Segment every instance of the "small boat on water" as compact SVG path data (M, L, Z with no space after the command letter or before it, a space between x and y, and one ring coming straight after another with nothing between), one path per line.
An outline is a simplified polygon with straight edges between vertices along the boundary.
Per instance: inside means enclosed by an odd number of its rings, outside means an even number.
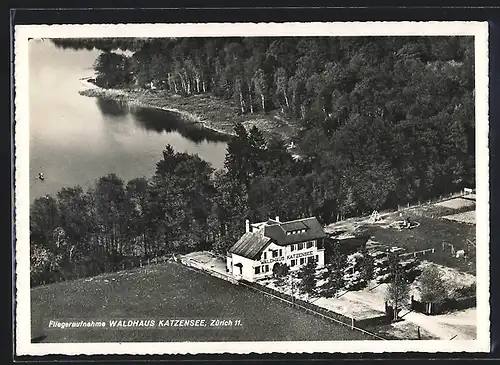
M43 182L44 178L44 175L41 171L38 175L38 179L42 180Z

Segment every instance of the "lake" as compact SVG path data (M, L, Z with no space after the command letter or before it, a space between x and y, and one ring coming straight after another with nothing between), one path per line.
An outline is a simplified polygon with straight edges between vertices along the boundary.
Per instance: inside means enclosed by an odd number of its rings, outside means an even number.
M50 40L30 40L29 50L30 176L30 200L49 194L54 195L63 187L79 185L86 188L92 185L96 179L109 173L115 173L126 182L132 178L152 175L166 145L170 144L176 151L197 154L216 168L222 168L226 150L225 138L210 131L183 122L178 114L155 109L133 107L121 102L86 97L77 93L85 87L79 79L94 75L92 66L100 51L77 50L57 48ZM36 178L41 171L44 175L44 181Z

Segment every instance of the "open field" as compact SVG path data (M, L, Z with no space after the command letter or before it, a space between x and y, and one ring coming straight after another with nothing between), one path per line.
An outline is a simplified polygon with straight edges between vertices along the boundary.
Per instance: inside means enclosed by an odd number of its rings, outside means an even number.
M434 248L436 252L425 255L425 259L443 265L455 268L475 275L475 247L469 246L469 257L466 259L462 258L458 259L451 254L451 244L455 250L466 250L468 245L467 239L475 243L476 229L475 225L447 219L445 217L452 214L462 213L471 216L471 206L460 206L455 209L439 204L432 204L408 209L398 212L389 213L382 215L382 220L376 223L371 223L367 217L350 219L330 225L327 231L342 230L349 232L366 234L372 236L374 241L382 245L390 247L394 246L404 248L407 252L411 252ZM396 222L401 221L409 217L412 222L417 222L418 226L412 229L403 229L399 230L390 225Z
M442 218L452 220L464 223L475 224L476 219L475 212L476 211L471 211L467 212L463 212L451 215L445 216Z
M34 288L31 292L32 324L33 336L39 336L42 328L47 337L42 342L120 342L221 341L286 341L323 340L354 340L373 339L372 337L288 306L280 302L222 280L196 272L175 263L166 263L85 279L58 283ZM240 328L228 328L212 329L208 328L124 329L95 328L73 329L46 329L49 320L80 320L141 319L164 319L185 318L201 319L208 318L241 319L243 324Z
M465 207L474 207L475 203L472 199L457 198L455 199L446 200L444 201L436 204L436 206L440 206L453 209L459 209Z

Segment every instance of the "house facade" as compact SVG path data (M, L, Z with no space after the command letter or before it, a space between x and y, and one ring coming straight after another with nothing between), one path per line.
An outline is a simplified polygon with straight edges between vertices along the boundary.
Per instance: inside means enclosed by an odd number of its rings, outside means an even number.
M324 266L324 254L323 241L326 236L322 226L315 217L307 218L284 222L280 222L279 217L275 219L252 224L247 220L245 233L228 251L226 261L227 271L237 278L244 279L251 282L272 276L274 265L278 263L287 265L291 271L297 270L311 260L315 260L319 269Z

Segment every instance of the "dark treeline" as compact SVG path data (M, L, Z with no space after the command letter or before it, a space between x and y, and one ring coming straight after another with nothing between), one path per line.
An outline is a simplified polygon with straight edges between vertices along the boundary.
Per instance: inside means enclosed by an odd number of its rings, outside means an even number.
M124 51L137 51L142 47L144 43L148 42L148 38L56 38L51 40L57 47L65 49L88 50L98 49L106 52L120 49Z
M168 146L152 179L138 179L125 183L113 175L101 178L90 191L74 188L63 189L56 196L37 199L32 205L31 220L32 251L33 283L58 280L54 273L64 278L89 275L110 270L126 257L148 256L183 250L210 248L222 253L243 233L245 219L262 220L278 215L286 220L314 215L324 222L334 221L338 215L351 216L430 198L474 185L474 80L473 39L465 37L387 37L291 38L198 38L136 40L139 49L129 58L108 50L100 55L95 66L101 87L156 87L188 97L197 93L211 93L222 98L236 98L243 113L261 113L276 109L299 128L295 139L305 158L295 161L281 140L274 138L266 140L258 129L245 130L240 124L235 126L236 136L229 141L224 170L216 171L198 157L176 153ZM40 279L40 273L49 273L50 278Z
M234 98L240 105L241 113L254 113L278 110L298 131L294 139L304 156L316 160L318 169L329 169L333 175L342 177L344 199L352 200L352 209L362 211L375 207L394 206L401 202L422 200L466 186L474 186L475 173L474 50L472 37L300 37L262 38L248 37L244 38L181 38L127 40L141 47L129 57L111 52L103 52L95 62L98 84L107 87L154 87L185 96L200 93L211 93L223 98Z
M260 131L254 127L247 133L243 126L236 125L237 136L229 142L225 163L226 169L215 171L210 164L196 155L175 152L168 144L152 178L138 178L125 182L113 173L102 177L87 192L79 186L61 189L55 197L48 195L37 199L32 203L30 213L31 263L31 285L94 275L127 267L139 258L144 259L199 249L210 249L222 254L244 233L245 219L261 220L273 214L280 214L284 219L314 214L316 198L314 174L309 163L294 160L281 140L273 139L266 143Z

